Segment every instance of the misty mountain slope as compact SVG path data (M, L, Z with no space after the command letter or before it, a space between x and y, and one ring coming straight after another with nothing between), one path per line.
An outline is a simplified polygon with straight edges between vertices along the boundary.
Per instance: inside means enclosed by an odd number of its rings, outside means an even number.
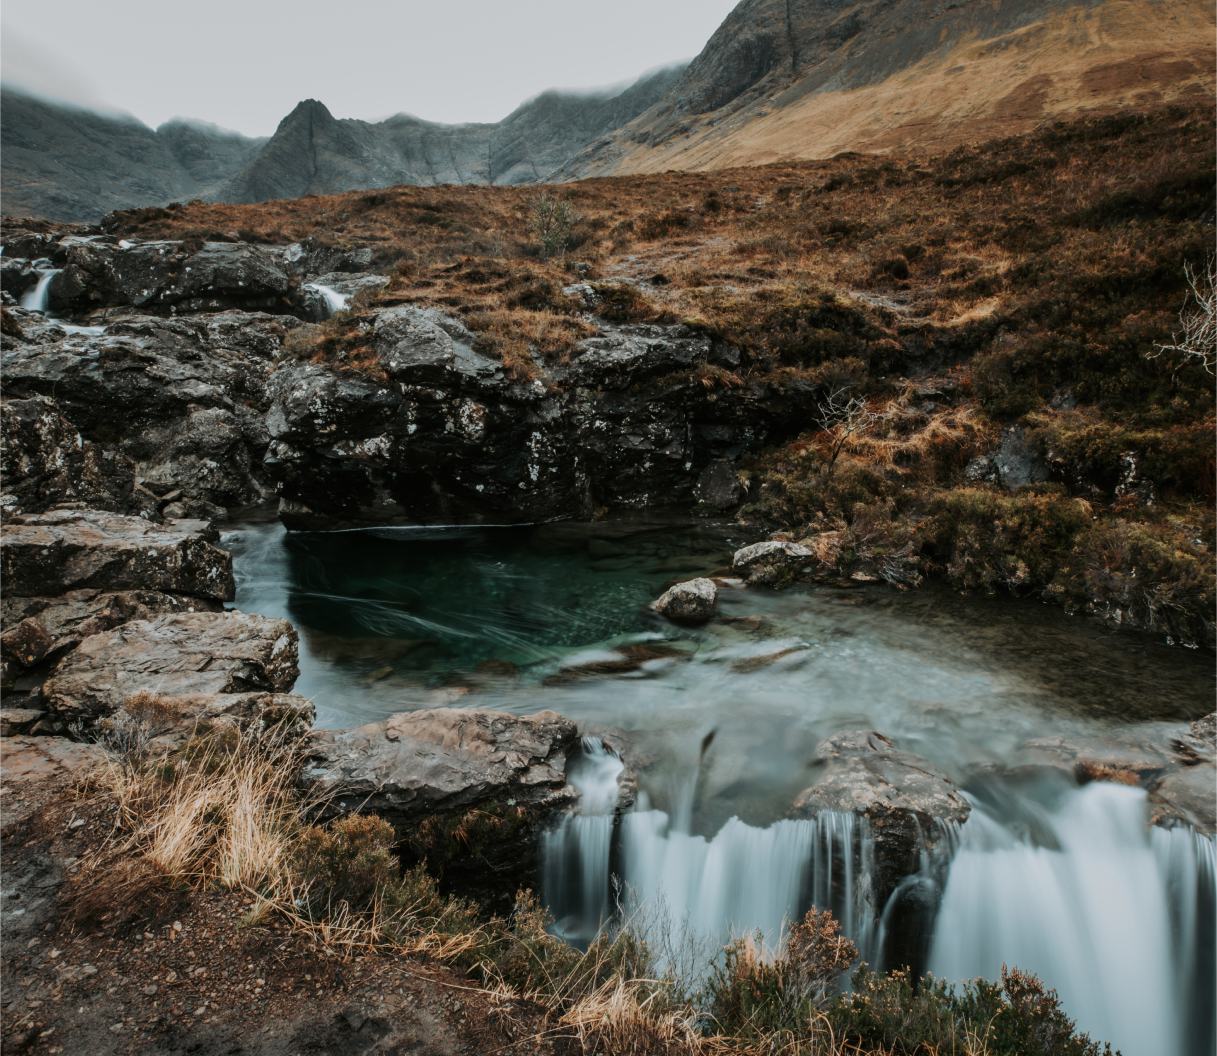
M39 215L68 220L91 220L115 209L199 197L244 164L263 142L217 128L185 122L170 122L155 131L133 118L99 113L47 101L7 88L0 95L0 154L3 209L7 215Z
M377 123L335 118L321 102L309 99L297 105L254 159L214 195L219 201L248 202L402 184L517 184L544 181L585 146L631 120L664 96L681 75L679 67L648 75L622 92L590 94L549 91L526 103L499 123L441 125L402 114Z
M826 157L844 150L877 151L946 145L1026 131L1045 119L1096 110L1138 107L1211 90L1214 14L1207 0L997 0L992 3L943 3L936 0L742 0L665 99L612 136L581 154L562 171L565 176L725 167L778 160Z

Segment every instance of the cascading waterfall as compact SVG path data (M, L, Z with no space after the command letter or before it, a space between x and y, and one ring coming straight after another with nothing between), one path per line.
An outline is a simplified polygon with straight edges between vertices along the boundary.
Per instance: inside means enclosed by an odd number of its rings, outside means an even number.
M48 268L41 268L37 270L38 278L34 287L23 295L19 303L21 308L44 316L57 327L69 334L97 336L105 332L105 326L84 326L65 322L51 316L49 310L49 292L51 284L62 269Z
M49 288L56 275L60 273L61 269L39 269L37 282L34 287L21 296L20 307L26 310L39 313L44 315L48 314Z
M306 283L303 287L317 293L322 299L326 307L328 316L332 316L338 312L346 310L349 305L350 297L339 292L330 287L317 283Z
M832 909L848 933L865 948L873 931L870 904L870 841L864 823L851 814L826 812L813 819L781 820L767 827L752 826L732 817L712 838L690 833L688 819L650 808L646 795L614 825L621 761L596 739L588 739L569 777L580 793L580 806L546 837L543 849L545 898L559 933L573 941L588 941L611 915L620 914L645 936L662 959L691 956L690 950L716 949L735 937L759 933L766 948L776 950L788 925L814 904Z
M593 937L610 914L610 857L614 824L620 795L618 779L624 768L622 760L605 746L600 738L588 737L583 740L581 755L571 766L568 779L580 794L577 809L544 837L542 856L544 867L543 887L559 933L572 942L585 943Z
M1059 992L1064 1007L1084 1031L1117 1047L1126 1056L1195 1056L1212 1051L1212 1024L1213 842L1188 831L1150 831L1144 791L1120 785L1097 783L1066 791L1051 805L1019 802L1020 817L977 802L947 879L933 937L928 968L945 979L997 978L1004 963L1033 973Z

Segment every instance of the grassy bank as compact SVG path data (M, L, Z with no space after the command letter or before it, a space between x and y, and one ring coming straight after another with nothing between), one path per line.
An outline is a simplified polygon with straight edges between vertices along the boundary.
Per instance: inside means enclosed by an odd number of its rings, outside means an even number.
M295 790L300 745L271 735L208 735L163 755L130 735L86 795L108 827L106 838L86 855L64 891L63 910L80 930L102 934L145 933L189 914L193 902L223 896L243 904L242 929L306 937L326 959L352 962L385 953L401 963L442 966L464 977L470 990L511 1005L541 1043L562 1052L696 1056L787 1054L930 1056L947 1052L976 1056L1095 1055L1105 1050L1076 1035L1053 996L1034 979L1011 969L1000 981L953 988L931 981L917 985L905 975L869 973L830 915L814 911L790 931L781 950L765 950L747 937L716 953L717 969L695 981L660 971L648 946L628 925L604 934L582 953L551 936L534 895L521 891L509 916L488 915L471 902L442 894L423 866L403 871L394 851L393 828L375 817L351 816L323 828L309 824L310 806Z

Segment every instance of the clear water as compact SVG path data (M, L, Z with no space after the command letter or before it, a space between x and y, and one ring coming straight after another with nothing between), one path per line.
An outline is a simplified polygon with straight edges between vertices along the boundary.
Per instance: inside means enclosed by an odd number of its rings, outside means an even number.
M942 905L921 936L931 968L948 977L995 976L1004 962L1041 973L1085 1029L1136 1056L1186 1056L1213 1051L1213 841L1185 831L1150 832L1143 791L1114 787L994 786L992 774L1029 759L1028 740L1056 736L1134 745L1213 708L1213 659L1032 603L960 598L945 592L815 588L777 593L725 587L719 619L697 630L675 628L645 608L670 581L724 569L741 540L730 526L619 518L606 523L509 528L397 529L288 536L277 524L248 524L225 535L235 557L238 608L291 618L301 632L301 692L316 700L321 725L352 725L408 709L459 704L527 713L550 707L624 746L642 789L635 810L615 820L611 794L620 766L595 740L575 778L585 804L546 840L543 886L561 930L576 942L587 938L615 905L644 923L655 946L667 957L710 957L730 935L758 931L775 946L786 923L811 903L830 906L870 957L879 957L894 910L869 902L869 837L865 824L839 814L798 821L784 819L796 794L810 782L816 742L837 731L873 727L934 762L980 797L949 870L909 879Z

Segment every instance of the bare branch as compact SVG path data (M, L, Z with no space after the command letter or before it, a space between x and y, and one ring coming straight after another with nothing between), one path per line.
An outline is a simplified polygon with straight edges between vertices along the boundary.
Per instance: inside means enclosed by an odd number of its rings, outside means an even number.
M1158 345L1150 355L1152 359L1165 353L1180 356L1184 362L1198 362L1208 373L1213 374L1217 365L1217 258L1210 257L1202 271L1185 262L1184 269L1189 289L1186 302L1180 313L1181 332L1172 335L1172 343Z
M817 402L818 414L815 420L822 430L831 435L832 441L826 474L830 475L841 452L850 439L867 433L884 418L883 414L870 410L862 396L848 396L848 388L843 386L833 390L821 401Z

